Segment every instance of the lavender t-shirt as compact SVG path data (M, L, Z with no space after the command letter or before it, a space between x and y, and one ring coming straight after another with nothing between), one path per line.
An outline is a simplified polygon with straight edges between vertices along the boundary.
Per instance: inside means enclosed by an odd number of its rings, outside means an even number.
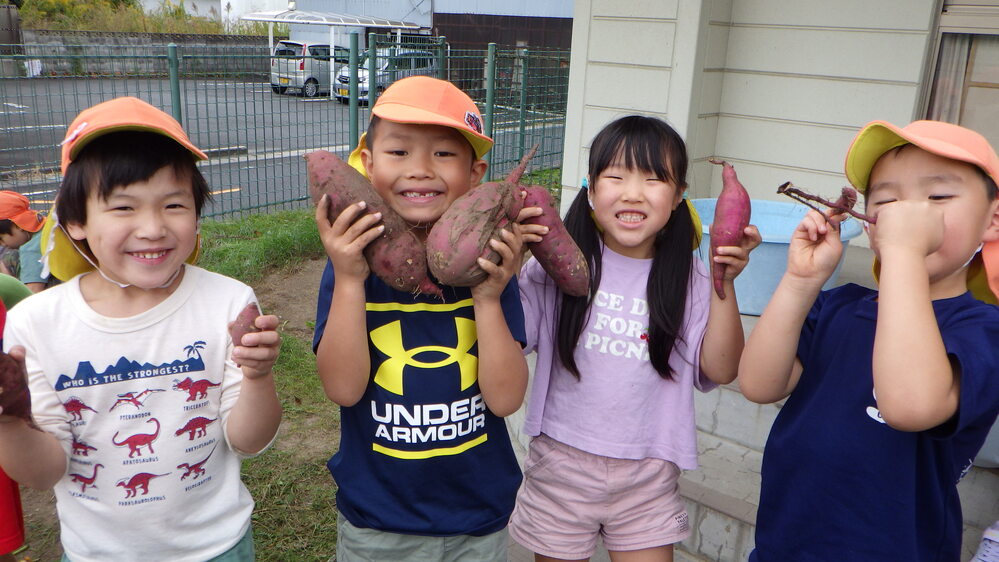
M697 468L693 388L706 392L717 386L700 373L699 354L706 326L710 299L710 278L701 260L693 259L681 340L677 342L668 362L675 372L673 380L662 379L649 362L647 342L648 314L645 288L653 260L628 258L604 248L600 286L575 352L575 359L582 376L578 380L559 363L553 339L555 307L559 300L554 284L533 257L524 267L519 278L527 332L527 352L538 351L535 373L529 395L524 431L532 437L542 432L565 444L597 455L627 459L657 458L671 461L684 470Z

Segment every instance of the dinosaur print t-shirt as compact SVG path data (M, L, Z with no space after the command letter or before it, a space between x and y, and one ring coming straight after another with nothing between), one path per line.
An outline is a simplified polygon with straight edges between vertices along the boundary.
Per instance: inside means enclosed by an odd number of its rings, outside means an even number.
M108 318L95 313L84 301L77 278L27 299L10 313L4 339L5 348L25 346L34 420L40 427L58 438L68 457L67 472L55 487L63 548L73 562L117 560L207 560L235 545L248 528L253 501L239 478L240 458L228 445L224 430L228 413L238 397L242 373L228 358L233 350L226 326L248 302L256 300L252 290L240 282L189 265L178 289L158 306L131 318Z

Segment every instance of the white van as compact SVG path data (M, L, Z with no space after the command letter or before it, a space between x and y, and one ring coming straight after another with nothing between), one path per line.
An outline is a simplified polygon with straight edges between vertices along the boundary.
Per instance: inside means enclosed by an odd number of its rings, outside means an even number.
M381 93L390 84L396 80L413 75L426 75L437 76L440 70L437 55L431 51L399 48L391 49L378 49L376 62L378 66L376 85L376 92ZM339 102L346 103L349 99L350 70L348 65L343 65L337 74L334 95ZM369 84L367 51L360 58L358 72L358 100L366 103L368 99Z
M270 83L273 91L279 94L285 93L288 89L300 91L305 97L313 97L330 91L330 63L334 64L333 74L336 74L340 66L347 63L349 50L336 46L331 60L329 44L309 44L295 41L285 40L279 42L275 47L271 61Z

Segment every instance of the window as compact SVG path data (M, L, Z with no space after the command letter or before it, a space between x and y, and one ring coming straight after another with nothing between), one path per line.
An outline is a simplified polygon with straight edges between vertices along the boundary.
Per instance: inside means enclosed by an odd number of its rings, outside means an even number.
M941 35L927 113L927 118L956 123L982 133L994 147L999 147L999 0L946 0L940 22Z

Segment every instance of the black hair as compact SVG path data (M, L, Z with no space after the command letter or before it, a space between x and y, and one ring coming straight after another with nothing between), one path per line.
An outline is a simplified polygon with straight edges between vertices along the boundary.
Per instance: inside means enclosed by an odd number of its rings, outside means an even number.
M649 309L649 324L647 344L652 365L663 379L672 380L673 372L668 363L676 342L684 339L681 332L692 265L695 233L688 202L684 198L671 214L667 223L655 236L651 270L647 283L647 298ZM610 123L596 135L591 145L588 169L590 180L589 189L597 189L597 179L607 167L616 164L653 173L658 179L674 184L679 193L685 190L688 159L685 143L676 131L662 120L643 116L627 116ZM556 321L556 340L559 360L578 379L581 375L575 361L574 352L585 324L600 281L603 243L589 206L586 190L580 190L563 221L590 265L591 282L589 296L578 297L562 294Z
M952 159L954 161L968 164L975 168L983 181L987 196L990 202L995 200L999 195L999 189L997 186L996 180L989 176L988 172L979 166L962 160ZM908 147L919 146L912 143L906 143L892 148L885 152L879 159L890 153L894 154L897 157L902 151ZM868 179L868 185L864 192L869 191L870 187ZM932 154L936 154L931 151L926 151ZM865 208L867 202L865 197Z
M211 192L190 151L172 139L161 134L142 131L123 131L105 134L84 146L67 168L56 201L56 214L62 224L86 224L86 202L90 194L95 190L100 199L107 199L116 188L148 180L161 169L168 166L172 168L178 179L188 178L191 182L196 214L200 218L204 203L211 200Z
M991 177L988 174L984 169L976 166L976 167L984 182L987 193L988 199L990 202L995 200L999 195L999 189L997 186L996 181Z
M15 224L12 220L8 219L0 219L0 235L9 235L13 233L13 228Z

